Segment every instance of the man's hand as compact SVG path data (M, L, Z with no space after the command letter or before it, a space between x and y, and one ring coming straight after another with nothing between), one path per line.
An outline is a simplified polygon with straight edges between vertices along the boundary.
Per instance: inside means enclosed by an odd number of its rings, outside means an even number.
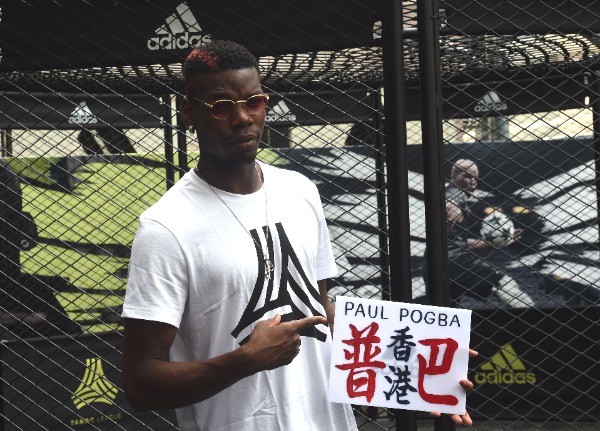
M469 249L476 250L485 250L493 246L481 238L474 239L476 238L468 238L467 241L467 245ZM507 247L519 241L523 233L523 229L519 228L516 228L513 233L513 237L508 241L501 247Z
M303 319L282 323L280 314L271 319L259 322L253 330L249 340L241 349L244 349L250 357L252 368L258 371L273 369L287 365L297 356L300 350L301 342L300 331L309 327L327 323L327 319L322 316L310 316Z
M463 415L454 414L450 416L453 422L459 425L463 424L467 426L472 426L473 422L469 414L465 411ZM460 384L467 393L473 390L473 384L470 380L464 379L459 382ZM469 357L477 357L479 353L469 348ZM436 417L442 416L440 412L435 411L429 414Z
M520 240L521 237L523 233L523 229L519 228L516 228L514 231L513 238L505 244L504 248L505 247L509 246Z

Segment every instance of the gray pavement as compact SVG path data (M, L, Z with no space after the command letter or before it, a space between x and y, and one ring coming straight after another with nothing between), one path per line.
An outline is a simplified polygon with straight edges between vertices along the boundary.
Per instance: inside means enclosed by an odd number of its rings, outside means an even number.
M508 421L476 420L473 427L456 426L457 431L467 431L471 430L480 431L581 431L600 431L600 423L596 422L574 422L548 421L544 422L540 421L531 421L522 419ZM373 421L361 417L357 417L357 424L360 431L397 431L393 420L386 418L379 418ZM420 431L434 431L434 425L432 420L419 420L417 429Z

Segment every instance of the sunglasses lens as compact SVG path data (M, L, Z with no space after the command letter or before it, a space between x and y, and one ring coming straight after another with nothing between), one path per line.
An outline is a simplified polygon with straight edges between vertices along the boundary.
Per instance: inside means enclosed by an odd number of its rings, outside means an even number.
M246 101L245 105L247 112L253 115L257 114L261 112L266 109L267 103L267 98L263 95L256 95L251 97Z
M217 118L225 119L230 116L234 109L235 105L233 101L222 100L217 102L213 104L212 109L212 113L216 119Z
M223 120L229 118L234 112L236 104L239 103L243 104L245 110L251 115L255 115L265 110L268 102L268 97L265 95L253 95L245 101L239 101L235 102L231 100L219 100L213 103L211 109L212 114L215 118ZM209 104L202 102L209 106Z

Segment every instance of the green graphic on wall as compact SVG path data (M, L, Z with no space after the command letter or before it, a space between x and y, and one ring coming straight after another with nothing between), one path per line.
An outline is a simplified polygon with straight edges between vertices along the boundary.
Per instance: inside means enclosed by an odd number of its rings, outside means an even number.
M163 156L154 154L144 155L135 154L53 158L21 158L1 159L0 217L3 221L0 231L0 323L5 339L119 330L121 326L120 312L124 297L130 252L140 214L159 199L167 191L166 164ZM189 166L195 166L198 153L188 154ZM277 163L269 150L260 153L268 161Z
M103 403L112 405L118 394L118 390L106 377L103 368L101 358L87 358L85 364L86 368L82 380L80 384L71 397L71 399L78 410L88 405L94 403Z

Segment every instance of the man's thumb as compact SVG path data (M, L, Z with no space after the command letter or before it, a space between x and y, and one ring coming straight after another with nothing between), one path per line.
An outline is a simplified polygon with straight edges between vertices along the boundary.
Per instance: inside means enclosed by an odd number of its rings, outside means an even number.
M272 320L271 326L276 326L280 324L281 322L281 315L279 314L277 314Z

